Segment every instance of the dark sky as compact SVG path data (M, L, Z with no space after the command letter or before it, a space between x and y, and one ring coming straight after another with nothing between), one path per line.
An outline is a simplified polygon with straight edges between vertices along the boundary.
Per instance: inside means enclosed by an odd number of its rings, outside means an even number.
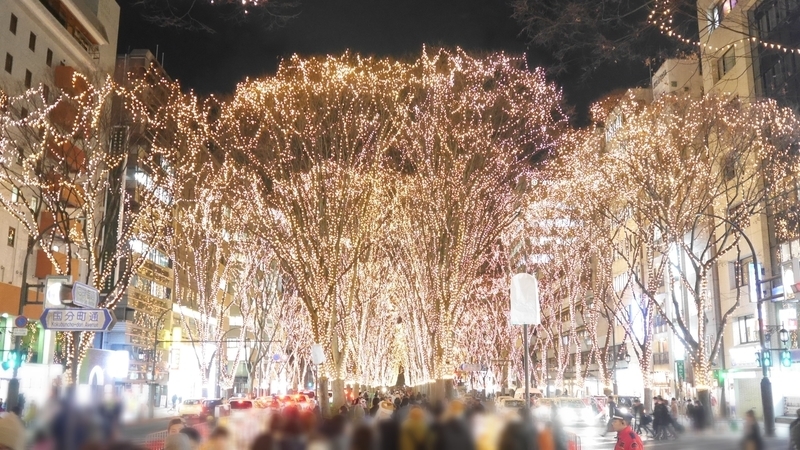
M118 49L120 53L137 48L159 49L165 56L165 68L170 75L201 94L214 93L223 94L233 92L237 83L247 77L256 77L274 72L281 57L297 53L302 55L339 54L349 49L363 54L405 57L418 55L424 44L435 45L460 46L468 50L485 51L503 50L515 53L527 53L531 66L547 63L546 55L528 51L525 39L518 24L510 17L512 12L507 0L301 0L299 15L282 27L270 29L264 25L264 18L235 21L218 19L225 9L218 6L203 6L194 12L195 17L213 28L215 33L158 27L141 19L142 9L132 5L135 0L118 0L122 8ZM615 77L597 77L588 84L572 81L569 75L558 80L565 88L569 101L582 109L587 101L620 83L629 84L636 82ZM198 0L203 5L208 0Z

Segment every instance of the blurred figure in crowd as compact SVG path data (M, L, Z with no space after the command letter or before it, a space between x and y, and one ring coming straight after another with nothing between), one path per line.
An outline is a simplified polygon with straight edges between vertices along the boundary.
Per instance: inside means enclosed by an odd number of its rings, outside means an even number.
M765 449L763 440L761 436L759 427L753 410L748 410L745 416L744 435L741 446L742 450L761 450Z
M464 416L464 405L460 400L455 400L450 404L446 414L443 415L442 419L437 423L432 432L433 450L450 450L454 449L467 450L474 450L474 444L471 433Z
M192 450L192 446L191 442L189 438L186 434L180 433L169 435L165 441L164 450Z
M178 433L186 435L189 439L191 446L191 450L198 450L202 442L202 438L198 430L194 428L190 427L185 427Z
M400 450L426 450L429 444L430 438L428 426L425 420L425 413L420 407L412 407L409 411L408 416L402 425L400 433Z
M26 432L22 422L15 414L3 414L0 418L0 449L17 450L26 450Z
M183 420L179 418L174 418L169 421L167 429L168 435L172 435L177 434L185 427Z
M227 428L221 427L216 427L212 432L209 437L208 441L202 446L202 450L231 450L230 434Z

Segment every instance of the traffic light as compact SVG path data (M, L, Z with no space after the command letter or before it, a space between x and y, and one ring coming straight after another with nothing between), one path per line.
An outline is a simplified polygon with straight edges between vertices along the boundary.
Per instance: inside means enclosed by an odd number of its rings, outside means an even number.
M715 369L713 372L714 378L717 380L719 388L724 386L725 379L726 377L726 373L724 369Z
M15 369L20 367L24 359L25 355L22 351L12 350L7 353L2 364L2 368L5 370Z
M762 364L763 367L772 367L772 365L771 352L768 350L764 350L766 351L761 352Z
M791 353L789 350L785 349L781 351L780 360L781 358L781 365L784 367L791 367L792 363L792 358Z
M762 367L762 361L761 352L756 352L755 355L756 355L756 359L758 367Z

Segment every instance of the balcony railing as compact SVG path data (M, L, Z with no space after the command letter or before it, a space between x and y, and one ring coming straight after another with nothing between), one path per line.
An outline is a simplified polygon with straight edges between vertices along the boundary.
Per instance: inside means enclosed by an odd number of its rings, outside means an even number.
M93 59L99 59L99 46L91 42L80 29L72 24L66 18L53 3L51 0L38 0L76 41Z

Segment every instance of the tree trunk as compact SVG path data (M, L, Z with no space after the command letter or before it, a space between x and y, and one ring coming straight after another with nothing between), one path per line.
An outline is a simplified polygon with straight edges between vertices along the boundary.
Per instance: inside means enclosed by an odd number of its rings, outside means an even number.
M345 391L344 392L345 385L345 381L341 379L335 379L330 383L332 384L333 400L333 409L332 414L335 415L343 405L346 405Z
M652 392L652 388L648 387L644 387L644 404L645 410L650 411L652 411L652 396L653 398Z
M330 417L330 403L328 400L328 381L327 377L318 377L318 389L320 410L323 417Z

